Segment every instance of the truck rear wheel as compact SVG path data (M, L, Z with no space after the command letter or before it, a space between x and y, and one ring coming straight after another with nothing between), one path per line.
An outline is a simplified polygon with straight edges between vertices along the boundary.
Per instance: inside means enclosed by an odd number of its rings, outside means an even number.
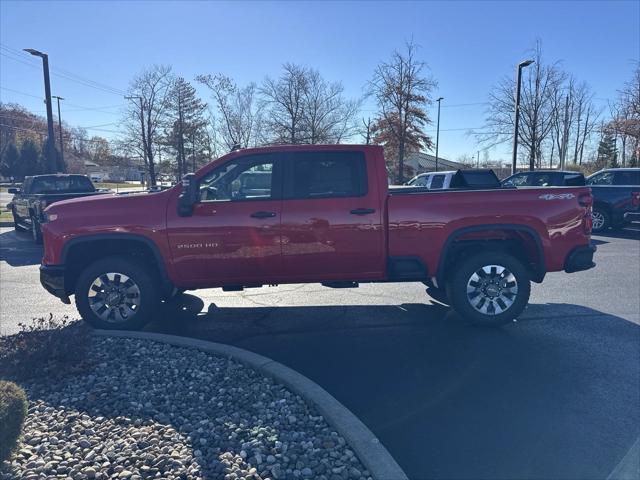
M493 251L474 255L462 261L454 267L455 271L447 287L448 296L451 300L451 305L457 313L474 324L481 326L497 326L509 323L520 315L528 303L530 292L530 274L521 261L510 255L499 251Z
M97 261L88 266L80 275L76 284L75 297L76 306L83 319L95 328L108 329L137 330L142 328L148 322L159 305L158 288L153 278L145 267L132 259L119 256L112 256Z
M20 224L19 217L16 213L15 210L12 209L12 213L14 229L16 231L23 231L26 229Z
M39 245L43 243L42 237L42 233L40 228L40 224L37 220L35 216L31 216L31 232L34 243Z
M610 216L608 211L601 207L597 206L592 209L592 231L595 233L600 233L605 231L610 228L611 224Z

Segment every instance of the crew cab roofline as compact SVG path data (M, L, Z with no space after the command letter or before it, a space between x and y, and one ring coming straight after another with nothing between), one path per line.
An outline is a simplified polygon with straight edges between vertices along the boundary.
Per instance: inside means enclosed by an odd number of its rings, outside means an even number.
M533 228L525 225L517 224L485 224L476 226L464 227L454 231L447 239L441 251L436 275L436 279L439 286L444 284L445 273L447 257L450 252L451 247L457 238L470 233L476 233L484 231L501 230L525 232L532 237L535 243L538 256L535 274L533 280L539 283L543 280L546 274L546 270L543 245L539 235Z

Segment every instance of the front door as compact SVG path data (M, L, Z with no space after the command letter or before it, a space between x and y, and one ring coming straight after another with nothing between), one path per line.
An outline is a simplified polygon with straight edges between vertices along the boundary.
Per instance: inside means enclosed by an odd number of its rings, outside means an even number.
M279 188L280 164L277 154L260 154L235 158L216 168L198 180L199 190L199 201L194 207L192 217L168 216L168 236L177 274L181 281L194 286L215 286L265 283L277 277L281 271L281 253L280 236L281 204Z

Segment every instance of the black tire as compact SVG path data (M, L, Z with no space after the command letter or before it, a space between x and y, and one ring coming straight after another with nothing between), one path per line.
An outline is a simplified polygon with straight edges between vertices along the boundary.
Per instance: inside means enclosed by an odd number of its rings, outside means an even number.
M40 224L37 219L33 216L31 216L31 232L34 243L39 245L43 243L42 237L42 233L40 228Z
M16 211L12 209L12 213L13 219L14 230L20 232L25 231L25 228L21 225L20 224L19 216L14 212Z
M438 302L446 305L450 305L450 301L446 291L446 289L438 288L430 286L426 290L426 292L430 297Z
M597 206L593 208L592 214L593 226L592 231L595 233L601 233L607 231L611 226L611 220L609 212L604 208Z
M520 260L506 253L499 251L479 253L461 261L454 267L452 275L447 285L448 296L451 301L450 305L460 315L475 325L495 327L509 323L519 316L525 308L528 302L530 294L530 273ZM468 286L475 289L468 293ZM481 269L484 277L478 276ZM473 281L474 274L479 281ZM492 269L492 265L499 268ZM487 273L483 268L489 269Z
M76 306L83 319L93 327L103 329L140 330L150 320L160 304L159 295L159 287L148 268L131 258L123 256L111 256L96 261L83 270L77 281L75 291L75 298ZM113 286L118 284L122 285L123 290L122 295L129 300L121 301L122 307L109 307L104 289L98 292L93 298L99 297L103 300L94 301L90 299L90 291L95 282L107 285L98 280L111 273L120 274L118 279L112 274L113 280L109 285ZM129 283L120 283L124 276L128 277L138 290L125 286ZM99 311L103 307L107 309L98 314L90 305L101 304L95 308ZM138 301L135 309L124 305L130 305ZM129 314L123 318L122 311ZM118 300L113 301L117 305Z

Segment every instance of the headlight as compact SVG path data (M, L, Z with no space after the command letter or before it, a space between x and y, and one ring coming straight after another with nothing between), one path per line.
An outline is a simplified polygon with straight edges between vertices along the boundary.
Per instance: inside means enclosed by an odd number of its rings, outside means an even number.
M44 222L47 222L54 221L58 218L58 214L44 212L43 215Z

